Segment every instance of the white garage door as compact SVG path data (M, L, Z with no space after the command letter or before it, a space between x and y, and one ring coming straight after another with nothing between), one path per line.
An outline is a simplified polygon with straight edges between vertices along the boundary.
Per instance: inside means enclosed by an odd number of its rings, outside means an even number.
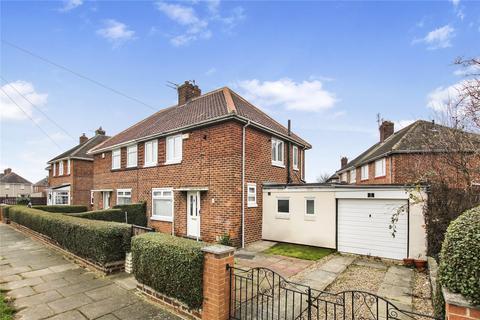
M407 215L406 200L343 199L338 199L338 251L352 253L382 257L396 259L402 259L407 257ZM399 220L396 224L396 230L395 237L392 236L392 231L389 227L391 223L392 214L403 205L404 212L399 215Z

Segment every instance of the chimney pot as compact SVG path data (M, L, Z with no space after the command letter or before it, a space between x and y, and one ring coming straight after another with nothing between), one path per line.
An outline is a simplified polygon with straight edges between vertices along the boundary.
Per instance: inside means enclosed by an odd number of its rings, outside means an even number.
M88 138L85 134L84 132L79 138L79 144L81 144L85 143L88 139Z
M96 135L104 135L107 133L102 129L101 125L95 132Z
M10 168L6 168L5 170L4 168L4 173L5 175L11 173L12 171L12 169Z
M180 85L177 89L178 93L178 105L182 105L186 103L193 98L198 97L201 95L201 89L196 85L195 85L189 81L185 81L184 84Z
M390 121L383 121L379 128L380 134L380 142L383 142L394 133L394 123Z
M342 169L346 167L348 162L348 158L344 156L344 157L341 158L341 169Z

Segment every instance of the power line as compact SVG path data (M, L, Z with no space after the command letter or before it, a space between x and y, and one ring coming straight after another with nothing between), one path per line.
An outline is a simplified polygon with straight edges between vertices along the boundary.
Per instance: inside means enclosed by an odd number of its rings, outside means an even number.
M13 89L29 103L38 111L41 113L56 126L71 138L74 139L76 139L74 137L61 126L55 121L51 118L37 106L33 103L32 103L30 99L29 99L23 94L14 86L9 82L2 76L0 74L0 77L7 85Z
M78 77L91 82L95 84L116 94L156 111L158 111L158 109L136 98L126 94L103 83L82 74L71 69L32 52L19 46L12 43L6 40L2 39L1 41L5 44L16 49L32 56L56 67L62 69L75 75Z
M16 106L33 122L47 137L48 138L60 149L62 149L47 132L39 125L35 121L18 103L9 95L7 93L4 89L0 87L0 89Z

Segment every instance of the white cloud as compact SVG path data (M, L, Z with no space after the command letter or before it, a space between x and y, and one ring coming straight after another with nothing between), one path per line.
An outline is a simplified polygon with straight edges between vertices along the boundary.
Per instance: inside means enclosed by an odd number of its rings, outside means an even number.
M452 6L457 7L459 5L460 1L461 0L450 0L450 2L454 5Z
M78 7L83 4L83 0L66 0L62 2L64 2L64 6L60 9L60 11L65 12L72 10Z
M395 130L401 129L406 127L416 121L414 120L407 119L403 120L399 120L395 121L394 120Z
M97 30L97 34L101 36L111 42L116 47L121 45L127 41L134 39L135 35L134 31L129 29L129 27L123 23L117 21L113 19L109 19L104 21L104 28Z
M459 76L467 76L475 74L480 74L480 66L476 65L471 65L469 66L464 68L458 69L454 71L454 75Z
M35 92L36 91L32 83L20 80L8 83L2 86L0 92L0 118L3 120L23 120L28 119L28 116L33 117L33 106L25 99L27 99L37 107L43 107L47 102L48 94ZM11 99L15 100L14 104ZM25 112L19 109L22 108ZM16 104L17 104L21 107L19 108Z
M420 39L414 39L412 43L414 44L419 43L423 43L427 45L429 49L433 50L443 48L451 47L451 40L455 35L455 29L449 25L445 25L429 32L426 36Z
M211 68L205 72L205 75L209 76L214 74L217 71L215 67L213 67Z
M324 89L322 82L318 80L298 82L298 83L288 78L284 78L276 81L266 81L262 82L255 79L242 81L237 84L242 90L246 98L252 101L259 106L271 106L278 105L283 106L287 109L291 110L308 111L318 111L328 109L334 106L337 101L335 94Z
M450 104L455 103L459 97L459 93L463 85L463 81L457 83L447 87L438 87L428 94L427 100L427 106L435 111L440 112L445 112Z

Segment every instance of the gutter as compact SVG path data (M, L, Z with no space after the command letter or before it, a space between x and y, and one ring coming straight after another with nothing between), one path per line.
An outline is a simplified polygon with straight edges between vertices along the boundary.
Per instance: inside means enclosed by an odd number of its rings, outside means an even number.
M245 166L246 158L245 160L246 140L246 128L250 125L250 121L249 121L243 126L242 131L242 197L241 214L242 224L241 222L242 228L242 248L245 248Z

